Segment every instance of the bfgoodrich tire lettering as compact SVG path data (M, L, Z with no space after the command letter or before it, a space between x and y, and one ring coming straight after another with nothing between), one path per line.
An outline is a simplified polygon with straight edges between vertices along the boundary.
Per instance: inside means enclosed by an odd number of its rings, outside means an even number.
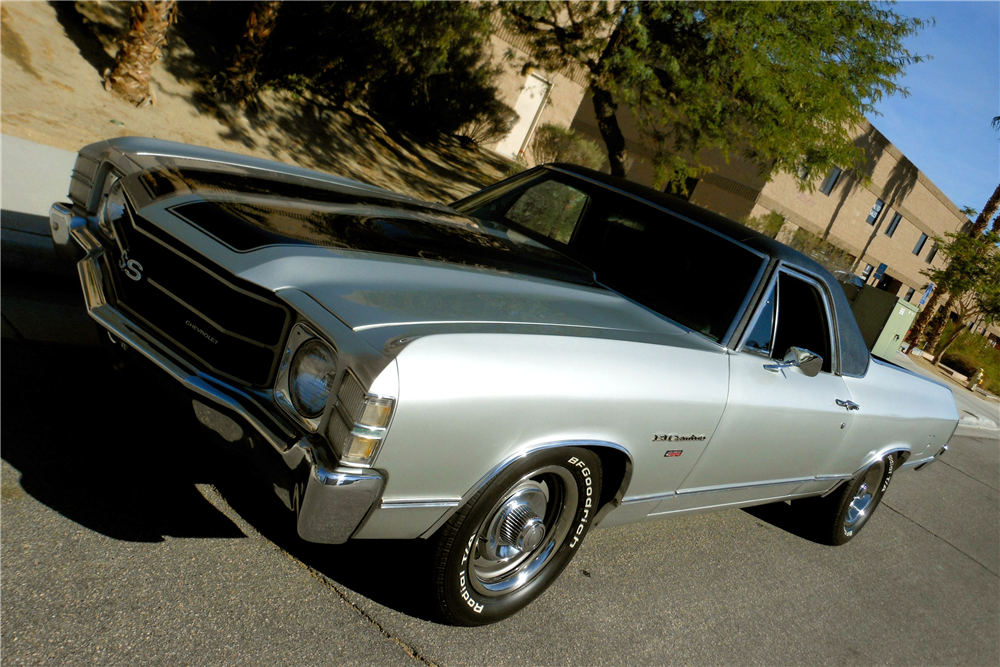
M439 610L445 621L459 625L482 625L502 620L524 607L541 594L556 578L570 561L588 532L597 513L601 484L601 461L592 451L580 448L562 448L537 452L510 466L479 492L443 526L436 537L436 576L434 589Z

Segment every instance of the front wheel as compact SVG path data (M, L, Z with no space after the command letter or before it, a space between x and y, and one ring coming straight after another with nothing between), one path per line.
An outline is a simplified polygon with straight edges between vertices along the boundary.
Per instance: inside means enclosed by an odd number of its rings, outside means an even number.
M539 596L567 566L589 529L596 514L601 485L601 461L592 451L579 448L564 448L537 452L510 466L482 489L443 526L436 538L436 572L435 593L439 609L446 621L459 625L481 625L499 621L517 612Z

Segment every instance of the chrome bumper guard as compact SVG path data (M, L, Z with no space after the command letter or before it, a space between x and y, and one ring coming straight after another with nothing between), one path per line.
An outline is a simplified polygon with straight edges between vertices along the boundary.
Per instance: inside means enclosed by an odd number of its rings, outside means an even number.
M300 537L311 542L337 544L345 542L360 526L381 498L385 480L379 471L322 465L314 446L305 437L295 441L296 436L276 422L269 423L257 415L266 415L268 411L253 398L241 391L202 373L174 354L130 318L107 303L103 287L103 273L99 260L106 250L89 228L87 218L72 215L70 204L54 203L50 210L50 225L53 241L60 256L69 256L72 239L85 253L77 265L88 314L115 338L133 349L199 397L237 414L273 448L297 480L291 504L297 513L297 529ZM230 421L221 414L222 420L199 419L211 428L213 421L220 424ZM230 433L219 433L228 440Z

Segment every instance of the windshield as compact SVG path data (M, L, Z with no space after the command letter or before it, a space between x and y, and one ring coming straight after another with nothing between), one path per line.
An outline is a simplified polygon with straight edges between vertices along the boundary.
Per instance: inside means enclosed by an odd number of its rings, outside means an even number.
M600 283L670 319L720 343L734 322L765 260L757 254L727 238L653 206L580 179L544 169L536 175L474 196L455 205L462 212L521 230L573 258L594 271Z

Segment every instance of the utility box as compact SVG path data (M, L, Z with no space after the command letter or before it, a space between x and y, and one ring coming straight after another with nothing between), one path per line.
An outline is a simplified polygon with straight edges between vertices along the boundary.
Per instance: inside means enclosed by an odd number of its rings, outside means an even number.
M860 328L866 344L873 355L891 361L901 345L918 312L918 307L890 293L868 285L861 288L851 285L844 285L845 293L851 303L852 310Z

